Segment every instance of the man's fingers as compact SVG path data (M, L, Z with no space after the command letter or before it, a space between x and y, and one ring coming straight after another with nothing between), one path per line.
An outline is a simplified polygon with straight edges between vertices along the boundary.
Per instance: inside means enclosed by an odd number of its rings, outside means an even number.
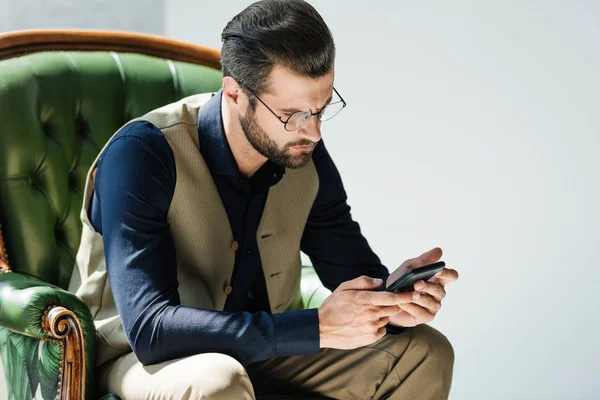
M383 292L366 291L362 291L357 294L360 302L364 304L370 304L376 306L391 306L401 304L405 304L414 301L413 296L417 292L404 292L406 293L389 292L381 291Z
M344 282L338 286L337 290L341 291L348 290L373 290L379 287L384 282L380 279L372 278L364 275L357 278Z
M444 269L435 275L434 276L434 277L430 279L430 282L437 283L443 285L454 282L459 278L459 275L457 271L453 269L445 268Z
M436 247L416 257L409 259L403 262L398 269L403 273L416 268L437 262L441 257L443 253L442 248Z
M369 313L369 319L374 320L383 318L391 316L396 314L402 310L396 305L391 305L393 306L378 306L373 308Z
M418 258L419 262L417 266L422 266L434 263L438 261L442 256L443 252L441 248L437 247L434 248L424 253L420 256Z
M400 306L402 310L406 312L415 318L417 324L425 323L429 322L433 320L436 314L430 312L425 308L417 304L404 304Z
M419 281L414 284L415 291L423 292L427 293L433 297L438 301L440 301L445 298L446 292L442 284L431 282L423 281Z
M378 328L383 327L389 323L389 319L391 319L387 316L380 318L372 322L373 327L374 327Z
M436 299L428 294L421 294L420 299L412 303L420 306L425 309L429 312L435 315L439 311L441 307L441 302ZM404 306L401 307L404 309Z

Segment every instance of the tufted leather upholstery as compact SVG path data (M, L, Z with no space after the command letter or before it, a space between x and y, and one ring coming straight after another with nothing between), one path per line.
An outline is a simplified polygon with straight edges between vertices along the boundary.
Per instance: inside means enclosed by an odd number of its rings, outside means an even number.
M99 151L114 132L127 121L160 106L192 94L219 90L221 80L221 71L208 67L137 54L109 52L43 52L0 61L0 218L11 267L14 271L29 274L64 288L68 286L81 233L79 216L86 173Z

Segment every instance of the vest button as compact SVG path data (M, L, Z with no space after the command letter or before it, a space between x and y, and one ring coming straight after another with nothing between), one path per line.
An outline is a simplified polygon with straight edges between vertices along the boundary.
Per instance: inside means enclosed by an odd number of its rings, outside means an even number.
M231 245L231 248L235 251L237 251L239 249L239 245L237 241L234 240Z
M229 295L232 291L232 286L229 285L225 287L224 290L225 295Z

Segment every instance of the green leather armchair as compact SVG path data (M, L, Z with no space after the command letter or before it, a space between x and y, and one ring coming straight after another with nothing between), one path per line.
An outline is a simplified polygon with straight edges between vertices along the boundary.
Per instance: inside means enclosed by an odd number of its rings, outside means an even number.
M116 32L80 31L22 31L0 35L0 349L9 399L94 399L100 394L95 391L95 329L89 309L73 294L67 291L80 239L81 229L79 217L86 174L98 152L117 129L127 121L158 107L196 93L217 91L221 84L218 51L154 36ZM305 308L318 306L329 293L322 285L311 266L303 269L302 288Z

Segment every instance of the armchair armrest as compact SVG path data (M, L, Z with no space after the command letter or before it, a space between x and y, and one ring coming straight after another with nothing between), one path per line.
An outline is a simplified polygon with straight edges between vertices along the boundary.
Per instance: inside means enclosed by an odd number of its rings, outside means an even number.
M58 399L78 399L91 398L93 391L95 359L95 329L92 316L86 305L76 296L56 286L26 275L13 272L0 273L0 327L24 335L43 341L59 342L61 351L58 375Z

